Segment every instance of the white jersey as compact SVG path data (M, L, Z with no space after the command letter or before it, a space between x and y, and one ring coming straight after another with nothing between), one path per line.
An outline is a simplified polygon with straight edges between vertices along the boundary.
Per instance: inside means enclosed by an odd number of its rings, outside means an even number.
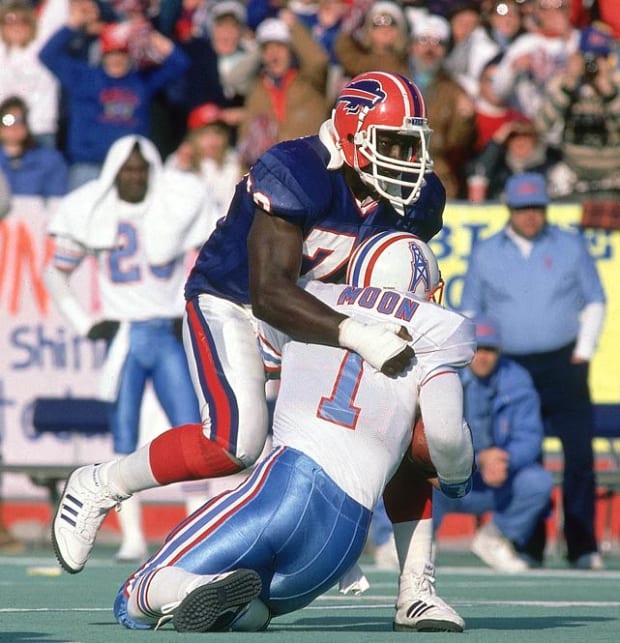
M183 254L167 264L153 267L147 260L144 241L144 223L146 207L144 203L134 204L118 201L118 224L117 240L119 247L112 250L99 250L95 252L98 284L101 298L101 313L104 318L120 321L137 321L158 318L182 317L184 307L183 288L187 273ZM87 253L87 249L69 238L58 236L56 242L56 254L61 258L70 253L75 267Z
M261 329L262 351L282 358L282 374L273 427L274 445L284 444L302 451L313 459L353 498L369 509L374 507L386 483L393 475L410 443L420 387L426 379L442 370L462 367L471 360L475 349L474 325L463 316L435 304L420 300L407 293L373 287L362 288L309 281L304 288L329 306L360 321L397 323L406 327L413 338L411 344L416 354L413 368L398 378L390 378L376 371L357 354L340 348L291 341L282 334L265 325Z
M118 238L122 247L118 250L100 252L98 258L99 267L98 274L102 300L102 308L106 318L122 321L136 321L155 318L181 317L184 309L183 287L187 276L187 271L184 260L185 254L181 254L177 258L162 266L154 266L149 263L146 256L143 231L144 221L144 208L139 204L134 205L120 201L121 210L118 223Z
M188 253L201 245L216 223L209 215L213 210L204 185L195 174L163 169L160 154L149 139L136 135L128 135L117 140L108 152L99 177L81 186L61 199L48 225L48 232L56 241L53 265L46 272L46 282L58 307L79 334L86 334L96 320L82 306L68 286L68 277L88 253L96 256L102 305L100 317L121 321L140 321L157 318L171 318L181 316L184 310L183 290L187 274L185 259ZM133 204L120 198L117 187L117 175L137 144L149 166L147 189L143 201Z

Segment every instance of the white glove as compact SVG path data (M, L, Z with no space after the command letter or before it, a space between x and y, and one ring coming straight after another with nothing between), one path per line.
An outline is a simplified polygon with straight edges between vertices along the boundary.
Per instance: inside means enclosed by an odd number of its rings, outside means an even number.
M339 324L339 346L355 351L379 372L386 362L400 353L407 347L408 343L397 335L401 327L397 324L383 323L373 323L365 324L348 317Z

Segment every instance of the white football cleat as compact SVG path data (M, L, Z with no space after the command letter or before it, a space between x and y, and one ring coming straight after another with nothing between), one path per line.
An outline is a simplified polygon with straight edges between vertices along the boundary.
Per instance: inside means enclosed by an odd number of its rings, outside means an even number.
M87 465L77 469L69 476L55 514L52 527L52 541L56 556L61 566L69 573L77 573L82 570L93 548L98 530L109 510L131 496L121 493L102 479L102 465Z
M490 520L477 530L470 547L471 551L476 555L484 562L498 572L509 573L518 573L527 571L529 566L525 559L520 557L517 553L512 544L497 528Z
M590 552L592 553L587 553L580 556L574 561L570 563L570 566L575 569L590 570L602 570L606 568L601 554L597 552Z
M253 611L254 601L261 592L262 585L259 573L248 569L241 569L222 574L188 592L184 598L176 605L168 606L165 611L171 611L173 625L178 632L195 632L226 631L232 629L236 620L248 617L248 610ZM270 619L269 612L262 602L258 602L267 611L261 612L260 624L253 618L252 626L257 629L265 629ZM249 627L249 621L244 627Z
M428 562L422 575L413 575L401 576L399 582L399 593L396 606L397 609L393 624L394 631L443 632L463 632L466 623L455 610L436 594L434 571L434 565Z

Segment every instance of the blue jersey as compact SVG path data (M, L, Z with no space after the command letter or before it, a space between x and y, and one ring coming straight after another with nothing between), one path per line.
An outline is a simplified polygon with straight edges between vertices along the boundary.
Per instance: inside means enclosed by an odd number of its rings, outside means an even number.
M204 245L186 284L185 295L188 300L202 293L209 293L243 304L249 303L247 238L257 206L300 227L304 238L301 276L335 283L344 277L347 263L355 247L367 237L377 232L395 229L408 231L427 241L441 229L446 192L435 174L428 174L419 201L406 207L404 216L399 215L385 198L363 206L356 200L345 180L342 170L328 170L329 152L317 136L309 136L279 143L263 154L237 187L226 217L219 222L216 229Z

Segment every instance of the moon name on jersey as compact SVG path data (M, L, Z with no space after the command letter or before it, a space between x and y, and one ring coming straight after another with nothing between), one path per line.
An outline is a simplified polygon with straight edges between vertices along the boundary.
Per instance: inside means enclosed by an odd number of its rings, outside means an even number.
M349 286L339 295L337 303L340 305L355 305L364 309L374 309L379 313L392 316L396 319L410 322L420 303L398 292L375 287L359 287Z

